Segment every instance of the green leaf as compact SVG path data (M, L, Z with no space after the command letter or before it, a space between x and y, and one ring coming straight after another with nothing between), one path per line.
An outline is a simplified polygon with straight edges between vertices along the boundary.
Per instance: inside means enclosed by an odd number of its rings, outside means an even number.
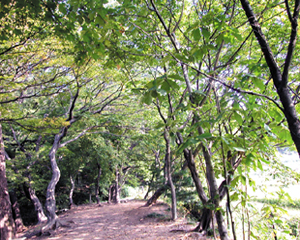
M172 89L176 90L180 89L179 85L174 81L170 80L171 79L166 79L166 80L170 85L172 88Z
M105 22L101 16L97 15L95 19L95 23L101 25L102 27L105 23Z
M231 195L230 198L231 201L237 201L239 198L239 196L237 192L233 192L235 193Z
M208 40L210 37L210 33L208 29L206 28L202 28L202 33L205 39Z
M284 222L282 220L278 219L277 218L274 222L277 224L282 224Z
M200 135L195 138L197 141L200 141L204 139L211 138L213 137L211 133L207 132L209 133L204 133Z
M202 59L204 55L203 49L199 48L201 49L197 49L194 53L195 54L193 54L196 59L198 60L202 60Z
M194 40L198 42L200 40L201 36L199 28L197 28L192 31L192 35L194 39Z
M263 167L260 160L258 160L257 163L257 167L262 171L263 171Z
M246 185L246 177L244 175L240 175L241 183L244 185Z
M265 86L262 80L258 78L253 78L252 81L255 86L261 90L264 90L265 88Z
M238 176L234 178L231 182L230 186L235 187L237 184L239 180L239 176Z
M170 92L171 86L168 82L169 81L164 81L161 86L161 89L167 92L168 94Z
M233 149L239 152L246 152L247 150L247 149L240 147L233 147Z
M253 160L249 157L248 156L250 155L248 155L245 160L245 164L246 166L250 166L252 164Z
M151 93L151 95L153 98L157 98L158 96L158 92L155 90L150 91Z
M179 80L184 82L186 80L184 78L177 74L170 74L172 75L168 75L167 77L172 79Z
M181 145L179 147L176 152L179 154L181 154L183 150L191 145L191 143L189 140L187 141Z
M243 124L243 120L240 114L239 114L235 111L233 114L233 119L235 119L241 126Z
M239 33L238 29L234 28L236 29L233 29L232 34L237 40L242 41L243 39L242 35Z
M150 105L152 102L152 98L150 92L151 91L147 91L144 95L141 100L143 104L144 102L145 104Z

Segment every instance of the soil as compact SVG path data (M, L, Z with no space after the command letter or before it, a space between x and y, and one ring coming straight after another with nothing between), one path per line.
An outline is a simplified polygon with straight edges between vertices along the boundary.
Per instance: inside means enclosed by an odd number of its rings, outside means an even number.
M111 239L117 240L136 239L203 239L208 239L200 234L191 232L190 231L195 228L195 225L188 225L186 218L179 218L175 221L170 220L171 213L167 204L160 202L149 207L144 207L145 201L132 200L125 203L115 204L109 204L105 203L101 206L94 204L78 206L59 215L60 222L65 225L52 232L50 236L33 237L29 239L51 239L60 240ZM37 229L28 229L27 232L18 235L18 239L27 239L22 236Z

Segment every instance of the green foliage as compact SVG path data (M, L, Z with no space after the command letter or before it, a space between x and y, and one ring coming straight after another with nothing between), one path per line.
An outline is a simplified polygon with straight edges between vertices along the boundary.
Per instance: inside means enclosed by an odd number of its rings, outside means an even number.
M300 209L300 200L293 200L291 201L283 199L254 199L252 200L258 202L263 203L275 205L281 207L295 209Z

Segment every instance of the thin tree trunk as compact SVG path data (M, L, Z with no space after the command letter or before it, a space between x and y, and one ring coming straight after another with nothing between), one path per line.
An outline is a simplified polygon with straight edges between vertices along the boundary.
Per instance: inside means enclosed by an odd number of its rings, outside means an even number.
M12 207L14 223L15 223L15 231L18 233L23 231L24 227L23 221L21 215L19 206L16 193L14 189L13 191L9 191L11 192L9 193Z
M29 182L27 183L25 183L25 187L26 187L29 193L30 198L34 206L35 210L35 211L37 215L38 224L46 221L47 219L47 218L44 212L43 207L40 201L36 195L35 190L31 187L30 180L30 176L28 176Z
M199 177L196 167L192 151L187 149L184 149L183 151L186 162L189 169L191 173L196 189L196 190L201 201L204 205L208 200L208 198L206 195ZM178 132L177 131L177 136L180 143L181 144L185 143L184 142L182 137L180 133Z
M108 203L110 204L112 200L112 190L113 186L112 184L109 188L108 193Z
M99 184L101 173L101 167L99 163L97 163L98 170L98 174L96 179L95 190L95 194L97 202L97 204L100 204L99 191Z
M11 207L11 203L9 197L7 180L6 175L5 154L4 149L4 145L2 133L2 126L0 123L0 210L1 208L0 215L0 240L7 240L11 239L14 235L14 225ZM0 115L1 117L1 113L0 111Z
M205 161L206 165L206 171L207 177L209 184L211 198L215 208L218 208L220 203L220 198L219 191L216 180L210 154L208 149L203 145L202 148ZM215 212L217 222L218 224L218 228L221 239L222 240L229 240L228 234L225 225L222 213L220 210L216 210L216 214ZM203 131L200 127L200 130L203 134Z
M115 197L114 202L118 204L119 202L120 204L120 198L119 183L119 172L117 166L116 169L115 187L114 191L115 189Z
M73 201L73 195L75 187L75 182L72 176L70 174L71 190L70 188L69 199L69 208L72 209L74 204Z
M171 155L170 142L168 130L165 127L164 133L164 137L166 144L166 153L165 157L166 171L166 177L168 184L169 185L171 189L172 205L171 209L172 211L172 220L176 220L177 218L177 211L176 194L175 187L172 179L171 172Z
M152 177L148 186L147 192L146 193L144 197L144 199L145 201L148 197L148 195L151 189L152 184L153 184L155 173L154 174L153 172Z
M56 210L55 189L57 183L58 183L60 176L60 171L57 164L56 159L56 153L59 147L60 143L60 142L66 134L68 128L64 127L63 127L60 132L60 133L55 135L55 137L54 142L50 151L49 156L52 172L52 177L49 183L47 188L46 199L45 208L46 206L46 212L48 220L47 224L42 228L41 232L43 233L48 230L57 228L60 224L58 220L58 218L55 212Z

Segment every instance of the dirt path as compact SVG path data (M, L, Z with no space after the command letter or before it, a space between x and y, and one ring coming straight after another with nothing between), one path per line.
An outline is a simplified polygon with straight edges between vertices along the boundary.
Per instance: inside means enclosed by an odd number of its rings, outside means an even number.
M116 204L103 204L102 208L95 204L89 205L79 206L59 216L61 223L70 227L62 227L57 230L49 237L36 237L30 239L54 239L69 240L104 239L124 240L129 239L205 239L194 233L178 232L170 231L175 229L186 230L191 230L194 226L187 225L186 220L181 218L175 221L170 221L170 213L166 204L160 203L150 207L142 207L146 203L142 201L130 201L126 203Z

